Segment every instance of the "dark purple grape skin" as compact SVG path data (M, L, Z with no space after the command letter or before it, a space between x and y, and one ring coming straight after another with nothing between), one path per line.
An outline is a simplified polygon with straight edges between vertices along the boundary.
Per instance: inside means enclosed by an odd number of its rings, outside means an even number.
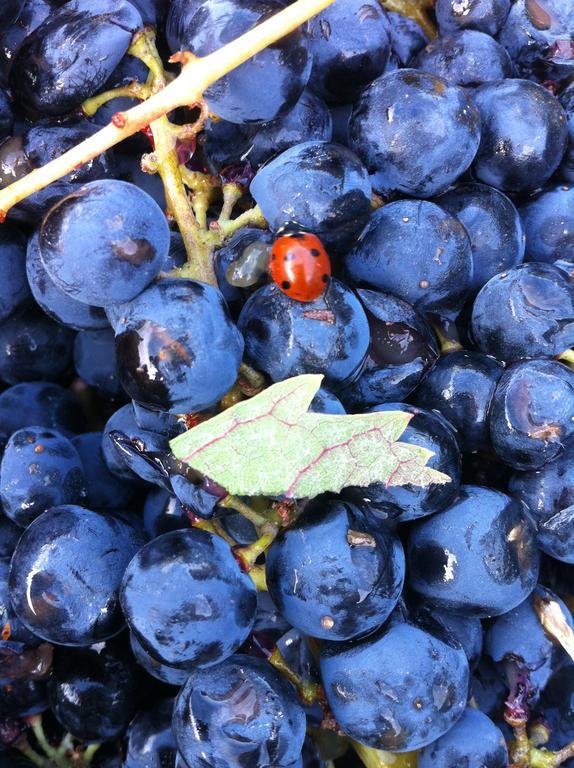
M391 48L390 57L384 72L389 72L401 67L406 67L410 66L415 56L429 41L428 37L418 23L411 18L396 12L387 11Z
M370 345L366 361L359 377L341 392L340 396L350 411L356 411L382 403L400 401L407 397L425 377L438 358L437 342L432 331L426 321L410 304L388 293L363 289L359 289L357 293L365 309L370 327Z
M248 767L268 764L278 768L290 768L299 758L305 737L305 716L292 687L266 660L236 654L215 668L194 670L176 700L172 727L178 747L185 761L190 765L204 764L221 768Z
M19 48L11 68L10 85L16 101L29 112L51 115L63 115L79 107L84 100L98 92L106 82L129 47L133 33L142 28L142 20L138 11L126 0L72 0L49 15L26 39Z
M8 518L3 513L0 517L0 562L9 564L12 555L21 533L21 529L17 526Z
M361 743L374 748L399 752L411 751L430 744L451 728L461 716L467 701L469 673L467 658L460 644L440 625L421 628L397 617L364 638L343 643L322 643L320 667L328 703L343 732ZM382 696L380 690L388 692L388 696Z
M465 616L486 617L500 615L516 607L532 592L537 582L540 557L535 540L535 531L521 504L503 493L478 486L462 486L458 499L449 508L418 522L410 528L407 550L407 561L410 569L409 584L427 603Z
M322 373L325 377L325 384L335 391L360 372L369 344L369 329L365 312L356 297L344 283L332 278L324 295L312 302L299 302L287 297L274 283L260 288L248 299L239 317L238 326L245 339L245 355L258 370L264 371L274 382L305 373Z
M404 555L400 541L393 533L380 526L370 526L359 509L346 502L335 499L313 502L294 525L278 537L268 551L266 557L267 584L271 597L286 620L307 635L327 640L349 640L377 628L387 619L398 601L404 581ZM349 531L357 532L357 541L349 540ZM364 534L369 541L360 543L360 534Z
M42 641L22 624L17 617L11 605L8 585L8 581L10 566L9 560L2 560L0 563L0 628L4 631L9 630L9 637L8 639L10 643L21 644L28 647L37 647ZM0 662L0 680L4 675L2 668L2 664Z
M478 179L505 192L526 192L535 190L547 182L559 166L567 146L567 120L565 111L558 100L546 89L540 85L521 79L508 79L495 83L488 83L477 88L473 94L473 101L480 115L481 139L472 170Z
M49 642L71 646L89 646L114 636L124 627L124 620L119 603L119 588L127 564L144 543L144 537L138 520L121 513L99 513L76 506L52 507L30 524L19 541L12 558L9 584L12 603L15 611L22 623L35 634Z
M0 717L27 717L39 714L48 709L48 702L45 682L31 679L21 679L11 681L6 684L0 684ZM14 763L10 763L9 768L13 768Z
M553 263L560 259L570 261L574 260L574 216L572 212L574 203L574 190L566 185L549 187L531 199L527 199L520 208L520 212L526 239L526 260L540 262Z
M143 521L146 532L151 539L173 530L190 528L190 521L185 510L177 498L164 489L156 488L149 491L143 507Z
M51 710L64 729L76 738L88 743L106 741L122 736L138 707L138 669L122 640L112 640L95 647L82 649L56 649L51 672L47 686Z
M119 478L109 470L105 462L102 450L102 432L90 432L77 435L70 440L80 456L83 468L87 494L85 504L90 508L98 510L115 510L128 508L134 494L134 485Z
M77 333L74 342L74 365L79 376L89 385L93 387L104 397L111 399L119 398L123 393L119 378L116 361L115 344L115 338L113 330L109 327L104 329L94 330L84 330Z
M469 351L455 351L441 357L419 386L414 395L415 405L428 410L437 410L452 424L457 431L461 449L465 452L489 449L490 445L489 416L492 399L498 382L504 370L503 365L493 358L479 352Z
M121 591L121 605L129 627L145 651L161 662L182 669L189 669L190 665L205 667L218 664L233 654L247 638L254 621L256 606L256 592L251 579L241 571L228 545L220 538L198 529L171 531L153 540L139 551L125 571Z
M309 49L314 61L308 85L330 104L351 102L358 91L383 73L388 60L390 48L389 23L383 8L372 0L339 0L336 5L332 5L312 18L309 24Z
M133 655L141 668L150 676L168 685L180 687L185 683L189 675L189 671L185 669L179 669L165 664L159 661L144 649L133 633L130 633L130 643Z
M459 220L432 202L415 200L403 200L390 203L373 214L358 243L345 259L346 269L355 282L392 294L409 303L420 313L428 312L454 318L460 313L471 289L473 278L473 265L470 241L466 230Z
M126 734L127 744L127 751L124 768L174 768L176 755L176 745L171 726L174 701L170 699L159 699L152 708L140 711L130 724Z
M574 344L574 284L564 272L552 265L540 263L527 263L499 274L490 279L477 295L472 309L471 332L475 344L483 352L507 363L526 358L551 357L559 355Z
M14 117L11 105L6 91L0 89L0 141L11 134L13 129Z
M17 228L9 224L4 224L0 229L0 261L2 265L2 280L0 284L0 322L4 320L18 308L32 297L26 276L26 238Z
M85 417L79 402L70 391L55 383L33 382L22 382L6 389L0 395L0 422L2 435L7 439L14 432L19 429L32 426L40 426L56 430L68 437L84 431L86 427Z
M457 0L436 0L436 16L441 35L465 29L472 29L480 31L492 36L496 35L506 20L512 0L474 0L470 4L462 3Z
M408 196L424 198L446 191L470 166L478 149L480 137L480 125L479 114L464 90L428 73L412 69L404 69L383 75L360 93L354 104L349 124L349 147L356 152L371 173L378 172L381 186Z
M488 82L495 82L513 76L515 72L512 61L506 50L489 35L475 30L467 30L439 36L429 43L416 57L415 66L419 69L440 77L452 84L468 88L473 88Z
M311 59L304 30L298 29L250 59L207 89L205 97L212 113L225 120L236 123L248 123L269 122L287 111L296 103L308 81L311 68ZM172 53L186 49L200 57L213 52L252 28L264 18L280 10L283 6L276 0L219 0L216 4L203 0L175 0L171 4L166 26L167 41Z
M4 26L4 25L8 26L14 23L18 18L22 10L24 4L24 0L5 0L0 11L0 25Z

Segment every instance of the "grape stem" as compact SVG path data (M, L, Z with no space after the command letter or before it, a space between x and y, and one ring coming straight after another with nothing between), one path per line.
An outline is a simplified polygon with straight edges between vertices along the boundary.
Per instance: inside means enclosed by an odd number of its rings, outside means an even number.
M20 179L0 192L0 221L4 221L9 210L20 201L49 185L177 108L200 102L203 94L209 86L256 54L294 30L312 17L332 4L335 0L298 0L250 31L206 57L198 58L189 53L176 54L175 60L183 62L182 71L178 77L159 90L149 99L127 111L115 115L113 121L101 130L54 160Z

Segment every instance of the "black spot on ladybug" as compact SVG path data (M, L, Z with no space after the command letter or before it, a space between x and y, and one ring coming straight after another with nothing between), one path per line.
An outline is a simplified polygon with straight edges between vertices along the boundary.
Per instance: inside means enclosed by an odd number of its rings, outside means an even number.
M314 257L318 257L322 254L321 253L318 249L314 248L313 247L310 251L311 255Z
M288 281L283 281L281 285L281 286L284 290L288 290L291 286L291 283Z
M306 238L306 234L302 232L296 232L288 235L290 238L297 239L301 240Z
M323 274L322 277L322 281L327 284L329 277L327 274Z
M273 254L271 256L271 261L275 261L276 256L277 255Z

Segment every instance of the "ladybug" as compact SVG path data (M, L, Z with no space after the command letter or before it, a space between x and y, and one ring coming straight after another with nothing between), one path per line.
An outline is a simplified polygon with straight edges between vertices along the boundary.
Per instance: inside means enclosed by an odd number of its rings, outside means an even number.
M291 298L301 302L312 302L324 293L331 274L331 266L329 257L321 241L316 235L301 231L294 231L280 236L275 240L271 249L269 260L269 270L272 278L281 291Z

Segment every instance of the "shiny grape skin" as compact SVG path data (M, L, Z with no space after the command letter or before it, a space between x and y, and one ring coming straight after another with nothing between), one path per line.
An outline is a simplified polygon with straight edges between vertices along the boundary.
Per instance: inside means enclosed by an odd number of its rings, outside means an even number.
M98 510L126 509L134 496L134 486L118 477L109 470L105 462L101 446L103 436L101 432L91 432L78 435L70 439L80 457L83 468L87 494L85 504L90 508Z
M305 736L305 716L289 683L264 660L236 654L215 668L193 671L176 700L172 727L179 750L188 765L205 765L211 768L259 768L264 765L272 765L276 768L287 768L299 759Z
M24 236L17 228L4 223L0 229L0 260L2 264L2 280L0 284L0 322L8 318L11 313L31 297L30 289L26 277L26 240Z
M221 293L214 287L197 281L177 279L163 279L131 302L116 329L116 349L121 383L128 395L141 404L178 414L203 410L216 404L235 383L243 351L243 338L231 321L229 311Z
M119 380L115 350L115 338L113 330L109 327L101 330L80 331L76 336L74 342L74 365L79 376L89 385L95 388L102 396L112 399L119 397L123 392Z
M370 329L370 345L366 361L359 377L339 394L351 413L382 403L403 400L412 392L433 366L438 356L437 342L430 327L422 315L418 314L411 305L391 294L359 288L357 293L366 311Z
M308 85L329 103L347 103L352 101L358 90L367 85L384 72L390 52L389 23L383 8L372 0L339 0L336 5L332 5L312 18L309 24L309 49L314 61Z
M453 318L459 314L470 291L473 279L473 264L470 240L464 227L459 220L430 201L402 200L388 204L373 214L358 243L345 259L346 268L354 281L382 291L388 292L409 303L420 312L430 312Z
M231 305L241 307L242 301L245 296L245 290L230 284L226 277L226 271L230 264L240 258L244 250L252 243L259 242L271 246L274 238L271 232L253 227L244 227L230 237L216 253L214 259L214 265L218 286L226 301Z
M324 295L312 302L299 302L287 297L274 283L260 288L248 299L239 317L238 326L244 337L246 357L257 369L263 371L274 381L280 381L290 377L306 373L322 373L325 377L325 384L335 391L359 372L369 346L369 329L365 312L356 297L345 284L332 278Z
M73 0L52 13L27 37L18 50L11 69L10 84L15 100L29 112L61 116L79 107L84 100L100 91L129 47L133 33L142 27L141 16L134 6L124 0Z
M473 101L480 114L481 140L472 170L478 179L505 192L526 192L534 190L548 181L561 162L567 143L567 124L566 113L558 100L546 89L535 83L519 79L508 79L495 83L486 83L473 92Z
M293 106L301 94L308 81L312 63L304 30L298 29L270 46L221 78L204 93L211 112L223 119L236 123L256 123L274 120ZM246 32L269 15L281 10L282 4L276 0L219 0L215 3L208 0L175 0L171 4L166 26L167 41L172 53L186 49L198 56L205 56Z
M450 479L450 483L440 484L431 484L425 487L411 485L387 487L384 483L374 483L366 487L361 488L350 486L343 494L359 505L368 519L374 526L385 520L404 522L435 514L453 503L459 491L461 468L460 450L456 433L450 423L437 412L432 412L402 403L386 403L374 407L371 411L400 411L414 415L399 439L405 443L419 446L431 451L432 455L428 461L428 466L446 474Z
M392 619L379 630L361 639L343 643L324 643L321 649L321 674L328 702L344 733L369 747L397 752L411 751L427 745L449 730L462 715L467 700L469 673L467 658L459 643L441 627L435 627L432 633L405 621Z
M518 266L523 261L525 249L525 237L520 215L511 200L499 190L487 185L468 182L456 186L439 197L434 201L442 208L458 219L466 229L470 239L473 261L473 273L472 288L477 291L490 279L504 270Z
M5 448L0 467L0 496L5 514L17 524L24 528L47 509L65 504L80 504L86 496L85 481L82 464L78 453L69 439L55 431L40 427L28 427L12 434Z
M58 384L41 382L22 382L0 392L0 422L2 435L7 439L12 433L19 429L37 425L58 431L68 437L83 431L86 426L85 417L79 403L71 392Z
M152 708L140 711L130 724L126 734L127 744L127 753L124 764L125 768L172 768L175 764L176 746L171 726L174 701L170 699L159 699Z
M517 470L527 471L541 468L544 464L555 459L574 438L574 372L561 362L548 360L530 360L513 364L506 369L500 378L493 396L490 417L490 431L493 447L500 460Z
M39 232L35 231L28 241L26 257L26 271L29 285L33 296L38 304L50 318L73 329L82 330L103 329L109 326L105 313L102 308L88 305L73 298L56 286L48 275L42 261L39 246Z
M378 172L382 186L408 196L425 198L446 191L471 164L479 147L480 129L478 112L464 90L430 74L413 69L404 69L383 75L361 92L354 104L349 124L349 145L360 157L371 173Z
M573 512L574 500L574 445L568 445L557 458L540 469L528 472L516 472L509 480L509 492L526 504L536 524L536 531L537 544L541 550L552 557L564 562L574 564L574 516Z
M504 370L503 365L493 358L479 352L467 351L455 351L442 356L424 379L414 394L414 400L419 407L429 410L438 410L454 427L457 431L461 448L465 452L488 449L490 445L489 415L492 399L499 380Z
M401 67L408 67L416 55L429 41L428 37L418 23L411 18L396 12L387 11L387 16L390 26L391 53L385 71L387 73Z
M23 624L35 634L49 642L73 646L88 646L106 639L118 633L125 626L118 599L120 583L127 563L144 543L143 532L135 520L119 513L98 513L76 506L52 507L29 525L19 541L12 559L9 585L13 607Z
M27 717L44 712L48 707L45 682L31 679L21 679L11 681L6 684L0 684L0 717ZM10 763L9 768L13 768L14 763Z
M190 528L190 521L181 502L173 495L161 488L155 488L148 491L143 508L143 521L146 532L151 539L173 530Z
M449 508L415 524L410 530L407 552L407 560L410 570L409 585L430 604L467 616L486 617L500 615L514 608L533 591L538 577L540 556L535 544L535 531L521 504L500 492L476 486L462 486L458 499Z
M457 0L436 0L436 16L441 35L464 29L474 29L493 36L498 32L506 20L512 0L473 0L472 4L462 4Z
M520 214L524 228L526 239L526 260L552 263L559 259L570 261L574 260L574 216L572 212L574 204L574 190L566 185L548 187L531 200L527 200L520 208Z
M195 529L171 531L151 541L133 559L125 572L121 592L121 604L130 629L146 651L160 661L179 668L189 668L190 663L202 668L218 664L235 652L248 636L255 618L256 592L251 579L241 571L228 546L220 537Z
M337 499L312 502L300 519L278 537L268 551L266 557L267 584L271 597L286 620L307 635L328 640L349 640L377 628L387 619L400 597L404 580L404 555L400 541L393 533L380 526L370 526L357 508ZM365 535L367 540L352 542L349 531Z
M20 643L29 647L37 647L42 641L22 624L17 617L11 605L10 600L8 582L10 565L9 559L0 561L0 632L9 632L8 643ZM0 679L5 675L2 672L2 668L0 665Z
M148 675L169 685L180 687L185 683L189 675L189 670L172 667L158 660L145 650L133 633L130 633L130 644L132 652L137 662L145 671Z
M429 43L418 55L414 63L417 68L442 78L451 84L469 88L476 87L488 82L495 82L513 76L515 72L512 61L506 50L489 35L472 29L459 32L442 35Z
M474 708L468 707L460 719L451 730L442 736L435 742L425 747L418 755L418 768L459 768L464 764L466 768L507 768L509 764L508 759L508 752L503 733L486 715Z
M9 384L35 380L52 380L60 378L67 369L72 359L74 333L69 329L52 321L42 312L34 306L23 306L15 312L0 325L0 379Z
M574 285L565 274L552 265L539 263L527 263L499 274L486 283L475 299L472 311L471 333L475 343L481 351L505 362L513 362L523 358L550 357L560 354L574 344Z
M367 171L354 152L342 145L316 141L307 141L290 148L275 157L259 170L250 185L250 192L274 232L290 222L317 235L321 240L330 254L344 252L352 245L369 219L371 188Z
M52 668L47 687L51 710L65 730L86 743L107 741L123 734L137 709L138 699L138 669L122 640L113 640L87 649L56 649Z
M161 269L169 250L169 228L163 212L151 197L133 184L113 179L105 179L88 183L65 197L51 209L41 225L39 243L41 258L48 275L59 288L77 300L97 307L132 300L153 281ZM90 260L85 259L87 249L90 253Z

